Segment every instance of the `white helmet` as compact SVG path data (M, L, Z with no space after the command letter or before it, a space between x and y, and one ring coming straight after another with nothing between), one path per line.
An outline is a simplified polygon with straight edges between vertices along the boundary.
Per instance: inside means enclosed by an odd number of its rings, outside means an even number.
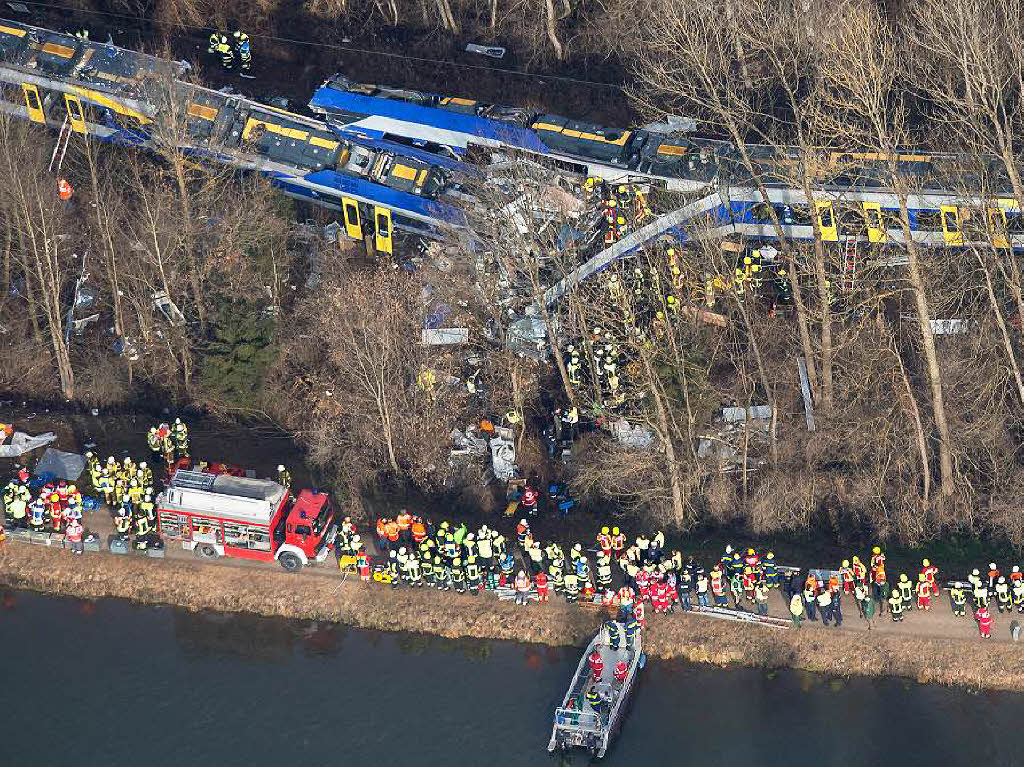
M732 545L727 545L725 549L725 553L727 554L731 554L733 550L731 546Z
M277 467L277 471L279 471L280 472L285 470L285 466L283 464L279 464Z
M406 553L406 549L403 545L403 547L400 547L399 552L400 555L405 555Z
M139 463L139 468L142 469L146 468L147 467L147 463L144 461L143 461Z
M182 423L180 418L176 418L175 421L175 425L180 424Z
M352 537L351 542L351 547L358 547L361 543L361 537L357 534Z
M526 525L527 523L525 518L521 518L519 522L520 525Z
M995 570L996 568L996 564L994 563L990 563L989 566L990 570Z

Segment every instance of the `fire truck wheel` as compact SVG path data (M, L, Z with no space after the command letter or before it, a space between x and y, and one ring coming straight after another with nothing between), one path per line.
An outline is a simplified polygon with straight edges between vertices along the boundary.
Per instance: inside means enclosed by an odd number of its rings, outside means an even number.
M295 572L302 568L302 563L298 556L294 554L286 552L281 555L279 559L280 564L286 571Z
M217 552L213 545L205 544L198 547L197 551L201 557L211 559L217 557Z

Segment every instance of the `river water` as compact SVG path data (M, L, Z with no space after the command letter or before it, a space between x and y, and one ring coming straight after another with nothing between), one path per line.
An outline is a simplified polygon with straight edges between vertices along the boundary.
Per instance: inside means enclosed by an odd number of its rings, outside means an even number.
M552 712L580 656L574 651L505 642L451 641L421 636L368 632L339 626L230 615L201 614L111 601L93 603L7 591L0 609L0 642L5 658L0 678L5 724L0 763L8 767L74 765L80 767L231 765L476 765L560 765L560 758L545 753ZM602 765L672 765L889 767L1024 764L1024 696L1004 693L979 694L888 679L841 680L797 672L768 673L751 669L725 670L654 660L648 665L623 732Z

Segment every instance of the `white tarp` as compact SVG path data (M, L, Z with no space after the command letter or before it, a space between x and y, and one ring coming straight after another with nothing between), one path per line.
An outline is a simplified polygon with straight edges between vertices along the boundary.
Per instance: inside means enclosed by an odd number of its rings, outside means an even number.
M58 479L64 479L72 482L77 480L81 475L85 467L86 461L84 456L80 454L62 451L51 448L47 448L42 457L37 463L33 470L35 476L49 474Z
M623 418L618 420L610 422L607 427L611 433L619 443L631 448L646 449L654 442L654 433L638 424L633 425Z
M517 467L514 441L510 438L499 435L490 440L490 446L492 458L492 465L495 476L502 481L506 481L515 476Z
M727 407L722 409L722 413L726 422L730 423L746 421L747 416L747 408L741 407ZM757 420L770 420L772 414L770 406L763 405L751 406L749 409L751 418Z
M49 444L56 440L56 436L51 431L37 436L32 436L20 431L16 431L13 436L10 443L5 445L0 445L0 458L11 458L20 456L30 451Z

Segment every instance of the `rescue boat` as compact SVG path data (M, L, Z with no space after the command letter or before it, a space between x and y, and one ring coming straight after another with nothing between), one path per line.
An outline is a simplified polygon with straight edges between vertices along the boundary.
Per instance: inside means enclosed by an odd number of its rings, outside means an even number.
M549 752L579 748L588 750L596 759L604 756L612 739L619 731L626 714L628 701L635 688L640 670L644 667L647 658L642 651L642 631L636 634L631 647L623 640L616 651L610 645L607 629L603 625L585 650L561 705L555 709L552 733L548 746ZM600 679L594 679L588 659L596 650L600 655L605 668ZM588 693L595 689L601 699L596 708L588 700ZM621 680L614 672L620 662L625 663L627 673ZM625 624L618 623L620 637L625 637Z

